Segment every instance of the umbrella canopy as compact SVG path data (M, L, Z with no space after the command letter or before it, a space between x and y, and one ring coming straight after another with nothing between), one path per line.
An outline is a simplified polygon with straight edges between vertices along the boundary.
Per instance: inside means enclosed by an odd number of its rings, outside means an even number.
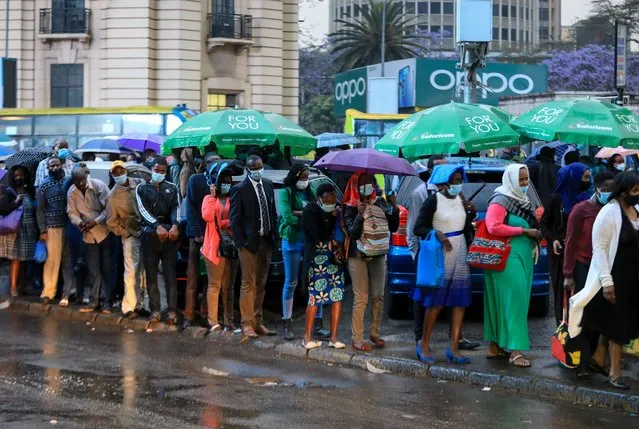
M105 154L109 153L116 154L128 153L132 153L133 151L122 146L118 141L111 139L94 139L89 141L84 144L78 149L74 152L77 154L88 152Z
M43 160L48 158L52 153L52 148L41 147L39 148L29 148L16 153L5 160L5 168L10 169L16 166L21 166L27 168L35 168Z
M508 114L503 111L499 114L495 113L496 108L481 105L457 103L451 103L438 106L413 114L398 124L375 145L375 149L397 156L401 155L408 159L416 159L435 154L456 154L462 149L468 152L473 152L490 149L517 146L521 135L510 127L507 121Z
M152 150L159 154L162 145L165 139L164 137L152 134L138 133L130 133L120 137L117 141L122 147L136 151L143 152L147 150Z
M330 152L315 163L314 167L319 168L337 171L355 172L362 171L371 174L383 174L403 176L417 176L417 172L410 164L407 160L383 153L373 149L364 148L360 149L355 149Z
M535 160L541 151L542 148L547 147L555 149L555 160L558 165L560 165L562 160L565 153L571 151L578 150L577 145L556 141L555 141L535 148L530 155L527 160Z
M269 146L278 142L281 148L288 146L291 150L291 155L296 156L304 155L316 148L316 138L291 121L278 114L247 109L230 109L202 113L190 119L167 138L162 146L162 150L165 155L170 155L173 149L191 147L198 147L202 153L210 143L215 143L220 156L234 159L236 146Z
M559 140L563 142L597 146L614 147L620 146L639 149L639 118L629 110L612 103L588 99L569 99L545 103L532 109L511 122L512 126L524 135L533 139L549 141Z
M611 155L617 154L622 156L635 155L635 154L639 155L639 150L635 149L626 149L620 146L614 148L602 148L595 156L595 158L607 159L613 156Z
M17 153L18 152L14 149L9 147L0 146L0 160L5 159Z
M336 147L344 145L356 145L361 143L358 138L349 134L341 133L324 133L316 136L317 142L317 148L327 148Z

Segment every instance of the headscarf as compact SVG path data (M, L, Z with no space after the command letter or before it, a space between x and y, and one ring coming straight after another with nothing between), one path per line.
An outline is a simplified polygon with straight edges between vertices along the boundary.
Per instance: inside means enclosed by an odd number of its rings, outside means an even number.
M579 162L564 167L559 170L557 185L552 193L560 195L563 203L563 208L566 214L569 214L574 206L579 202L587 200L589 197L588 193L581 190L581 184L584 173L588 170L587 166Z
M557 175L560 168L556 163L555 158L555 150L546 146L541 149L539 156L539 163L533 168L531 168L529 172L538 194L542 202L547 199L556 187L557 183Z
M182 150L180 157L182 164L179 175L179 185L178 183L181 199L185 197L188 185L188 181L191 175L195 174L196 170L193 157L193 148L186 148Z
M462 165L446 164L435 165L431 176L428 182L434 185L441 185L449 183L451 177L458 171L462 174L464 181L466 181L466 178L463 166Z
M519 183L519 176L521 168L528 170L527 166L522 164L511 164L506 167L502 177L502 186L495 189L495 194L504 196L522 208L527 210L532 211L532 204L527 195L522 192Z
M361 175L366 174L360 171L353 174L349 180L344 193L343 199L342 201L343 205L347 205L353 207L357 207L361 200L359 190L359 179ZM374 200L376 197L377 193L374 188L372 193L369 199Z

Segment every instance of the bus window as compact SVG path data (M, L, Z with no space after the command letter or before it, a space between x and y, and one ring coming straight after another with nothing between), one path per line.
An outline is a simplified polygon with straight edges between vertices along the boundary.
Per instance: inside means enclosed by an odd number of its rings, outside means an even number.
M32 117L14 116L4 116L0 118L0 134L6 135L10 137L15 136L31 136L32 132Z
M123 125L123 134L134 133L134 132L152 134L161 135L162 131L163 119L161 114L126 114L122 115Z
M169 114L167 115L166 126L166 135L170 135L171 134L178 128L183 124L183 122L181 118L173 114Z
M62 136L70 136L76 134L76 126L77 116L73 115L57 115L53 116L35 116L35 130L34 134L38 137L51 135Z
M31 146L35 147L44 145L48 146L52 146L56 144L59 140L63 139L67 141L71 150L76 150L79 146L77 140L76 134L70 135L59 135L53 135L45 136L39 135L35 137Z
M119 135L121 130L121 115L113 114L98 114L94 115L79 115L78 135L96 135L100 136L107 135Z

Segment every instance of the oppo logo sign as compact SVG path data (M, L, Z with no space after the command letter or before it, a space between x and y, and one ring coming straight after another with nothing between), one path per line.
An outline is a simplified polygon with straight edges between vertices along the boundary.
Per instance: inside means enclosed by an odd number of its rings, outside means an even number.
M534 88L534 83L531 77L521 73L512 75L511 77L505 77L502 73L490 72L488 73L478 74L478 78L482 84L491 89L493 93L502 93L508 91L518 95L523 95L531 93ZM435 90L447 91L452 89L461 83L464 77L464 73L459 71L455 73L444 69L440 69L432 72L430 76L430 83ZM483 89L482 96L484 99L488 97L488 91Z
M337 84L335 88L335 100L343 105L346 103L351 103L352 98L364 96L366 92L366 79L363 77L359 77L361 78L348 80Z

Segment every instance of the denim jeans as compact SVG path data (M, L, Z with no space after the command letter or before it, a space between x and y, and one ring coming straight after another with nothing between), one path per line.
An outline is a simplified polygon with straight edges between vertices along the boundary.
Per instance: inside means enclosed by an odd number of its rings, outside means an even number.
M285 277L282 295L283 320L292 319L294 293L298 283L300 266L302 265L301 259L303 254L304 246L303 242L292 243L285 239L282 239L282 253L285 271ZM322 306L319 306L317 313L316 318L322 318Z

